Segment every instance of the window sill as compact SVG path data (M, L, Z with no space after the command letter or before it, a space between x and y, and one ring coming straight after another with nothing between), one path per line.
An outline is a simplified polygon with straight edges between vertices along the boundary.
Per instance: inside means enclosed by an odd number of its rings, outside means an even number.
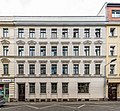
M25 76L25 74L17 74L17 76L21 77Z
M10 74L2 74L2 76L10 76Z
M48 95L45 93L40 93L40 95Z
M62 95L69 95L69 93L62 93Z
M108 74L108 76L117 76L117 74Z
M115 38L119 36L117 36L108 36L111 38Z
M55 38L50 37L52 38L49 39L59 39L57 37Z
M96 37L93 39L102 39L102 37Z
M21 38L17 37L17 39L24 39L26 38Z
M10 39L10 37L0 37L3 39Z
M35 93L29 93L29 95L35 95Z
M36 39L36 37L32 38L28 37L28 39Z
M51 95L59 95L56 93L51 93Z
M90 93L79 93L77 94L84 95L85 94L86 95L90 95Z
M72 39L79 39L81 38L77 38L73 37Z
M117 57L117 55L109 55L109 57Z
M46 38L38 38L41 39L48 39Z

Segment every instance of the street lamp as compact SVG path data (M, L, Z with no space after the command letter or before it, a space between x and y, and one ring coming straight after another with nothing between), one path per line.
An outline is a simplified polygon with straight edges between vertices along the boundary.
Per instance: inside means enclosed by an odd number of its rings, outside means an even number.
M106 100L106 66L113 62L117 60L118 59L112 59L111 61L104 66L104 75L105 73L104 77L105 75L104 80L104 100Z

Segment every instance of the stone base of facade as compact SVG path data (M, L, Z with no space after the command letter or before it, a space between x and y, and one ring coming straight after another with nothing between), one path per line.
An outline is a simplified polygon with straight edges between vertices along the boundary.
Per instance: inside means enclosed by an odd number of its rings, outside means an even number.
M45 98L42 99L36 98L31 99L33 98L29 99L28 97L28 99L26 98L24 102L78 102L82 101L80 102L91 101L104 101L104 99L102 98L80 98L82 99L74 98L65 98L67 99L63 98L65 99L61 98L51 98L53 99L49 98L45 99L47 98L43 99ZM10 102L18 102L18 99L12 98L10 98ZM119 98L119 100L120 100L120 99Z

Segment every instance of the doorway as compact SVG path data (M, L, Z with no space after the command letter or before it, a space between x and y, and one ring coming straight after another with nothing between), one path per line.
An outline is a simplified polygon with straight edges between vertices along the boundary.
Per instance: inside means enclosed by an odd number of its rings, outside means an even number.
M108 88L108 97L110 101L116 101L117 99L117 84L115 83L109 83Z
M18 100L21 101L25 101L25 84L18 84Z

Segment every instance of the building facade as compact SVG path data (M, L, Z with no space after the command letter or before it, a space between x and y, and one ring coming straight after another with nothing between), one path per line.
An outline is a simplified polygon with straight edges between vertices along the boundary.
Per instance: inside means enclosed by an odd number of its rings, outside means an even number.
M106 56L106 38L105 17L102 16L80 17L23 17L15 16L17 17L0 17L1 24L0 31L1 39L0 37L1 44L0 42L1 47L0 54L1 59L0 64L0 74L1 78L0 89L6 100L11 101L67 101L96 100L100 100L104 98L104 68Z
M107 39L107 52L106 61L109 63L113 58L117 60L115 61L114 62L109 64L106 68L107 80L106 79L107 83L107 89L106 93L108 100L120 100L120 67L119 69L120 65L120 47L119 49L120 45L119 41L120 39L120 4L112 3L108 3L106 6L106 12L107 12L106 14L108 23L107 23L106 27L107 37L106 35Z

